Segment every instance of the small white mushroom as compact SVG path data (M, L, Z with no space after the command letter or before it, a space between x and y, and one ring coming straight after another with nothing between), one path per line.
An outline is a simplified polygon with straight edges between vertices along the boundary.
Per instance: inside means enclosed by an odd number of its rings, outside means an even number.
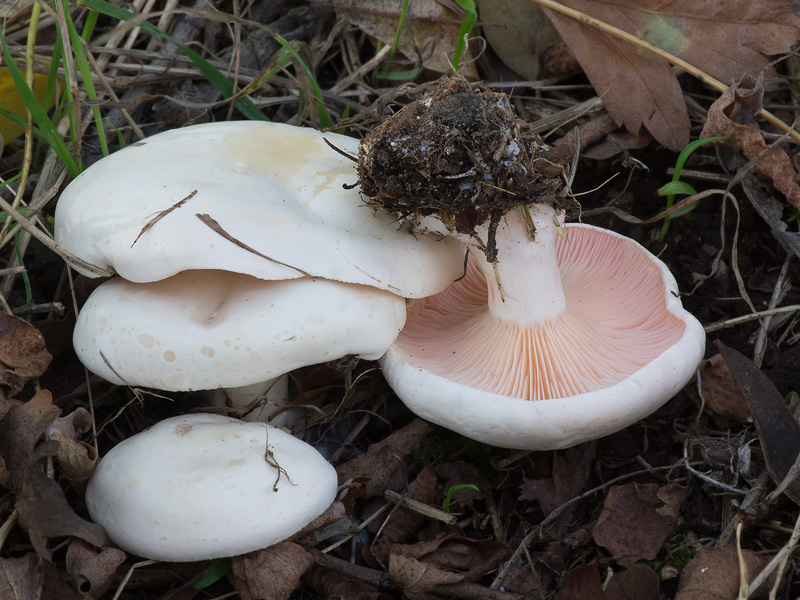
M237 555L269 546L290 537L323 512L334 501L337 491L336 471L314 448L282 431L260 423L249 423L217 415L195 414L167 419L117 445L104 457L87 487L86 502L92 519L104 527L112 541L125 551L146 558L169 561L193 561Z

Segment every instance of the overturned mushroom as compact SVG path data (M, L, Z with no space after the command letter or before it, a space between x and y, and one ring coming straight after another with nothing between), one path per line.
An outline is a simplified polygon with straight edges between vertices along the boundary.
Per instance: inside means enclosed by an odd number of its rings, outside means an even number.
M703 355L705 335L699 322L682 308L674 278L662 263L633 241L595 227L559 224L558 213L569 204L565 188L563 159L517 121L502 95L475 92L469 84L456 79L396 114L398 125L388 122L367 137L360 150L360 176L372 203L414 223L417 228L447 232L469 247L470 265L466 277L441 293L412 303L404 330L381 361L386 378L402 400L417 414L472 438L503 447L540 450L565 447L613 433L653 412L689 381ZM421 171L438 194L418 197ZM426 142L425 127L439 136ZM408 124L416 122L421 133L417 138Z

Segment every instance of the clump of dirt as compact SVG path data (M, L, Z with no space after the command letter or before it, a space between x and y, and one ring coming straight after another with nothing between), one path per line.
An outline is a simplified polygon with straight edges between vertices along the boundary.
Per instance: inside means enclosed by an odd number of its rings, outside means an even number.
M472 236L483 249L489 262L497 261L494 233L503 215L516 206L545 202L557 209L574 209L578 205L565 190L569 158L563 150L549 147L516 114L503 94L481 91L461 77L443 78L436 89L398 111L370 132L360 146L358 171L362 192L369 197L371 205L387 211L403 220L415 222L421 217L436 216L450 231ZM476 228L488 222L488 235L485 241L478 238Z

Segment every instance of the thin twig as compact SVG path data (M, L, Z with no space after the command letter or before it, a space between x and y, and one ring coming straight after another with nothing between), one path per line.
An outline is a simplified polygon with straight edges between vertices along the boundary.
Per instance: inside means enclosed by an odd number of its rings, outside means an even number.
M792 313L800 311L800 305L791 305L782 307L756 312L722 321L719 321L705 326L704 331L708 333L743 324L752 321L781 314Z

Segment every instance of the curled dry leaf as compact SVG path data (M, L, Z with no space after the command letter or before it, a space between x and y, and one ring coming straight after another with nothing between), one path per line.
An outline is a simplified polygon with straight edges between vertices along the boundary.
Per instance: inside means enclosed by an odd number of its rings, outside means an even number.
M758 214L769 226L773 235L787 253L791 253L800 258L800 233L793 231L790 226L783 219L783 211L784 205L770 193L765 192L754 176L747 175L742 178L742 187L749 201Z
M110 587L114 575L117 569L126 559L125 552L116 548L105 548L99 551L80 540L73 540L70 544L66 556L66 565L67 571L74 586L80 593L85 594L90 598L99 598Z
M607 600L659 600L659 575L646 565L632 565L631 567L613 576L604 589Z
M242 600L287 600L298 585L302 576L315 561L310 554L300 546L292 542L281 542L270 547L232 558L232 566L237 584L237 590Z
M674 483L666 485L631 483L610 488L593 534L595 542L609 550L619 564L630 565L641 559L654 559L678 520L680 506L686 494L686 488Z
M57 418L48 429L48 438L59 443L58 460L64 475L71 481L75 482L87 480L93 473L99 458L94 447L84 442L77 441L77 437L91 428L91 416L86 409L80 407L67 416Z
M728 543L712 547L702 548L681 572L679 587L675 600L727 600L738 597L740 582L739 560L736 547ZM748 581L752 581L766 564L768 559L750 550L741 550L748 573Z
M43 336L36 328L20 318L0 313L0 385L7 387L12 396L22 390L26 383L40 376L44 373L52 358L47 351Z
M745 76L739 83L730 87L714 102L709 110L708 119L701 132L700 137L727 136L731 138L726 143L741 150L748 160L757 159L756 172L763 177L770 178L775 186L795 208L800 209L800 185L798 185L798 175L787 153L780 147L774 144L768 145L754 123L755 116L761 109L764 90L761 79Z
M632 34L674 55L726 83L740 78L745 73L755 76L767 67L769 60L766 56L788 52L800 35L800 14L791 4L773 0L699 3L693 0L564 0L563 4ZM689 120L681 89L669 64L664 60L601 31L550 10L545 11L578 60L615 121L636 134L643 125L658 142L675 151L684 147L689 141Z
M595 562L573 568L565 577L562 589L557 600L605 600L602 584L598 570L597 564Z

